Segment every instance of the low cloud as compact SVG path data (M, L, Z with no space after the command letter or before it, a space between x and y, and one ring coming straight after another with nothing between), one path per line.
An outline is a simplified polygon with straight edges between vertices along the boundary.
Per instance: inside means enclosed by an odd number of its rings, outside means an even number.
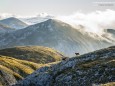
M106 32L105 30L108 29L114 29L115 31L115 11L113 10L108 9L104 11L97 11L85 14L85 13L80 12L76 12L75 14L68 16L57 16L56 19L60 20L67 23L71 25L75 28L83 32L83 33L87 33L91 35L92 37L96 37L93 35L97 35L101 38L110 42L114 40L115 42L115 38L113 38L111 34ZM107 35L109 37L103 37L103 35Z

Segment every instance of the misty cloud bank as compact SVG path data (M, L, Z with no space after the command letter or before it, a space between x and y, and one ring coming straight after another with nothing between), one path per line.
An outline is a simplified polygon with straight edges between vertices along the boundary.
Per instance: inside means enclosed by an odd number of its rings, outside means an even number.
M108 31L105 30L110 29L111 29L115 30L115 11L108 9L105 11L98 11L85 14L81 12L76 12L75 14L68 16L59 16L55 18L57 19L67 23L71 25L75 28L82 32L82 33L86 34L86 33L95 38L95 36L99 36L98 37L109 42L115 43L115 39L113 35L112 37L112 34L106 32Z

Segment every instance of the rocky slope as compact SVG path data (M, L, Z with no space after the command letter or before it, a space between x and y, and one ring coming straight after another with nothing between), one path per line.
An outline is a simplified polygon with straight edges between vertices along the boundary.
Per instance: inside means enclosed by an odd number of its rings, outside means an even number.
M68 56L74 56L75 54L73 53L78 52L81 54L96 50L97 49L104 48L102 47L113 45L115 42L115 41L111 42L110 41L112 41L108 39L107 40L101 39L100 37L93 33L94 37L92 37L88 34L87 33L83 33L69 25L61 21L53 19L50 19L44 22L29 26L29 27L19 30L15 31L11 33L1 35L0 38L0 48L4 48L16 46L32 45L36 45L49 47L59 51L65 55ZM80 29L83 29L81 26Z
M14 85L12 86L86 86L99 85L106 86L106 83L111 83L112 81L114 85L115 79L115 71L115 46L111 46L113 47L106 48L89 53L82 55L71 58L54 65L53 65L49 67L44 67L39 69L32 74L28 76L28 77Z
M11 27L11 28L20 29L27 27L28 25L20 20L16 18L12 17L6 19L0 20L0 24L1 24Z
M18 59L30 61L38 63L48 63L52 62L61 61L61 60L64 56L55 50L47 47L39 46L18 46L20 47L16 47L3 49L0 50L0 55L10 56Z

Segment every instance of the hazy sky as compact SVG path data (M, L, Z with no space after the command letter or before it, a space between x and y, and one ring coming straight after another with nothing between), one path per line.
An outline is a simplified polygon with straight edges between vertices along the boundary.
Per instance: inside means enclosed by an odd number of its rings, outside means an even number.
M21 15L31 15L38 14L44 12L55 15L68 15L74 13L78 11L87 12L98 10L102 10L109 9L115 10L115 3L112 4L114 5L106 6L99 6L94 3L94 2L103 1L101 2L106 1L112 2L110 1L115 1L115 0L0 0L0 13L9 13Z

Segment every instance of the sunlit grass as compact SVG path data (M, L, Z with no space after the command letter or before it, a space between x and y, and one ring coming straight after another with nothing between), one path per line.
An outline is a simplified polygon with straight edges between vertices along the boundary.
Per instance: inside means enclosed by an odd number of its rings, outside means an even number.
M63 55L59 53L55 50L47 47L37 46L18 46L20 47L9 48L1 50L0 51L0 55L3 55L12 57L24 60L32 61L33 62L46 64L47 63L59 61L62 59Z

